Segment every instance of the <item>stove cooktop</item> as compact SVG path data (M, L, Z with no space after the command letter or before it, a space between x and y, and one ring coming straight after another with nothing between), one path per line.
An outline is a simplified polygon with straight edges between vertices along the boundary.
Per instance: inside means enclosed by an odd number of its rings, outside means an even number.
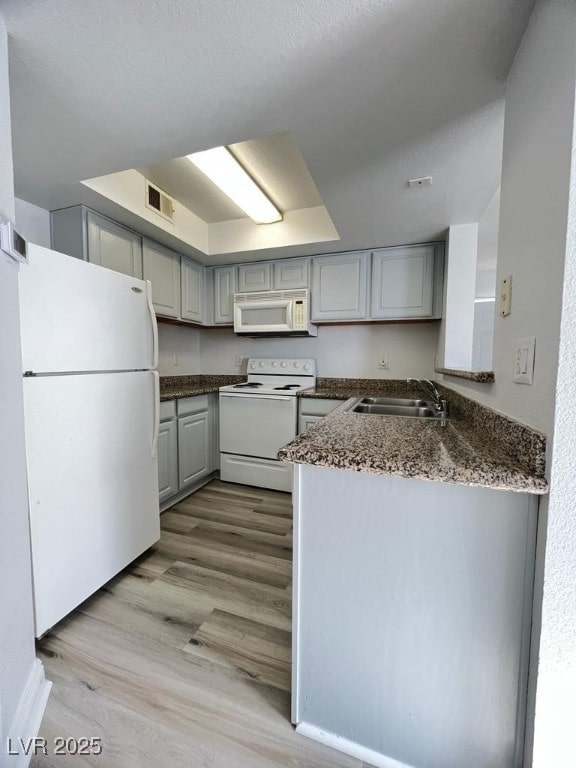
M308 358L304 359L284 358L275 359L263 358L249 358L248 363L248 376L247 381L232 385L221 386L220 391L241 394L270 394L295 395L300 391L313 388L316 382L315 369L315 360Z

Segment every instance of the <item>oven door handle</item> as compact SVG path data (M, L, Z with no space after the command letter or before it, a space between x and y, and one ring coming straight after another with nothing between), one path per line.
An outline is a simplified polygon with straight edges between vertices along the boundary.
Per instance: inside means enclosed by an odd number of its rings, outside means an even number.
M220 397L230 397L235 398L239 397L244 398L257 399L266 401L269 400L273 400L290 401L294 400L294 396L268 395L261 395L245 393L220 393Z

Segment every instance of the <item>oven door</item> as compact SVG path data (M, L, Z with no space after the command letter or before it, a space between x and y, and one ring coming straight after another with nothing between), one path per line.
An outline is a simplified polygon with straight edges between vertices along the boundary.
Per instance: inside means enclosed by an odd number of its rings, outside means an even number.
M281 395L264 395L221 392L219 397L220 413L220 451L224 453L272 459L276 459L278 450L296 437L297 417L297 397Z
M241 333L260 332L264 333L277 332L290 332L293 328L293 299L277 299L276 300L248 301L239 301L234 304L234 332Z

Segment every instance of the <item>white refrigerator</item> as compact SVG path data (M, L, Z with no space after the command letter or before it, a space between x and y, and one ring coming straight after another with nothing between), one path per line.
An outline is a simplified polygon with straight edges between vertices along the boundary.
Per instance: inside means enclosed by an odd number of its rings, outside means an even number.
M22 266L19 277L26 437L36 637L44 633L154 543L160 537L156 448L158 434L159 402L157 326L151 298L150 283L34 245L29 245L28 264Z

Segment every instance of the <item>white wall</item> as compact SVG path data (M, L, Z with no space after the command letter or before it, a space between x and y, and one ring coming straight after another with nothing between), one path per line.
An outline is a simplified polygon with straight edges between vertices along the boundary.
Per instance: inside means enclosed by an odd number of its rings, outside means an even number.
M234 373L245 372L246 367L238 368L235 364L236 354L246 358L251 356L270 357L278 356L291 357L312 357L316 359L318 376L325 377L367 378L383 378L432 377L438 330L438 323L407 324L319 326L317 338L265 339L246 339L235 336L231 329L201 331L200 344L202 373ZM377 367L378 360L385 355L389 358L389 370L384 370Z
M35 687L41 684L43 676L35 660L26 469L24 438L23 403L18 297L18 268L15 262L0 253L0 381L1 387L0 414L0 541L0 755L5 753L6 736L35 735L27 732L26 713L22 703L29 678ZM14 220L14 205L9 100L7 37L4 22L0 17L0 216ZM35 671L40 675L34 683ZM6 764L0 756L0 765Z
M507 80L497 279L513 274L512 314L507 318L495 317L494 352L495 383L489 386L463 382L444 377L448 385L548 434L548 462L551 481L551 495L541 503L537 558L529 710L536 706L536 718L528 721L526 764L539 768L572 768L576 763L576 740L574 734L574 713L576 709L576 519L574 514L576 447L573 442L576 428L570 411L576 398L574 365L576 324L574 301L576 290L574 240L574 202L572 198L569 221L570 186L574 187L574 109L576 85L576 6L572 0L539 0ZM537 335L534 386L514 385L512 375L515 340L525 335ZM563 290L565 303L562 324L561 366L557 380ZM558 382L558 417L555 422L556 386ZM534 740L533 764L530 750Z
M574 7L570 0L543 0L537 7L508 78L506 96L497 281L508 275L513 275L512 314L505 318L495 317L493 368L497 378L493 385L479 385L446 378L446 383L500 411L549 434L553 431L556 376L562 288L566 242L567 207L572 139L576 47L573 42L570 16ZM537 336L534 386L516 385L512 380L515 340L528 335Z
M174 376L189 375L212 372L203 370L200 363L200 330L192 327L175 326L158 322L159 346L159 361L158 370L161 376ZM179 358L176 366L174 358L175 354Z
M20 234L28 241L42 246L47 248L51 248L50 221L50 216L49 211L15 197L15 220L16 226Z

